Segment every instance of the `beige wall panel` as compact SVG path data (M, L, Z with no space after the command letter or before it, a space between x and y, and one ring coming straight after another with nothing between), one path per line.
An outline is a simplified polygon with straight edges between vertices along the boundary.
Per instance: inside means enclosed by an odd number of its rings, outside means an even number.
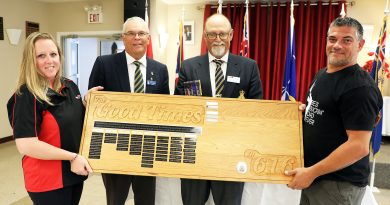
M51 4L30 0L0 0L0 14L4 19L4 28L18 28L23 30L19 44L15 46L10 45L8 41L8 37L5 33L5 40L0 41L0 60L1 64L0 69L0 106L0 137L12 135L12 131L9 125L5 105L8 99L13 92L19 69L25 35L24 29L26 20L40 23L40 27L41 31L49 32L54 35L58 32L91 31L108 31L121 30L123 21L123 0L110 0L58 3ZM195 41L194 45L184 45L185 58L193 57L200 54L200 47L203 24L203 10L196 9L199 4L169 5L159 0L151 0L151 9L150 14L151 32L154 48L155 58L163 63L167 64L170 76L170 86L173 90L176 66L177 48L178 21L182 14L182 8L184 7L184 16L185 20L190 20L195 22ZM358 61L361 65L372 57L367 56L367 52L371 51L376 44L382 23L383 13L386 4L386 0L360 0L352 7L348 6L348 15L357 19L367 25L374 25L374 29L371 37L371 45L367 45L361 52L359 56ZM85 5L92 5L96 3L103 5L103 24L87 24L87 14L84 10ZM170 34L166 49L159 49L158 33L164 31ZM389 80L385 80L385 95L390 95L390 88ZM389 58L389 52L385 55Z
M370 39L365 39L372 44L366 44L362 50L359 55L358 60L359 65L364 65L367 60L372 60L374 56L368 56L367 53L375 50L378 40L380 31L383 24L384 11L386 6L386 0L361 0L355 1L356 5L349 7L347 12L348 16L355 18L364 25L374 25L374 30ZM384 87L384 95L390 96L390 79L385 78ZM387 43L386 47L390 47L390 38L387 37ZM386 55L387 62L389 62L390 56L390 51ZM387 26L387 34L388 30L389 26ZM389 25L389 19L387 24Z
M0 41L0 119L0 138L12 135L12 130L8 120L8 117L6 107L6 103L13 93L15 88L20 66L24 43L25 43L25 22L30 21L35 22L40 24L40 31L48 32L48 25L49 20L47 12L47 4L37 2L28 0L0 0L0 14L3 18L4 30L4 40ZM5 30L9 28L14 29L21 29L22 31L18 45L11 45Z
M91 6L95 4L95 1L85 1L64 3L60 3L48 4L48 14L50 17L50 31L54 33L59 32L82 31L103 31L118 30L122 30L123 20L123 0L103 0L96 3L102 6L103 16L103 23L93 23L91 24L87 22L87 13L84 9L84 6Z

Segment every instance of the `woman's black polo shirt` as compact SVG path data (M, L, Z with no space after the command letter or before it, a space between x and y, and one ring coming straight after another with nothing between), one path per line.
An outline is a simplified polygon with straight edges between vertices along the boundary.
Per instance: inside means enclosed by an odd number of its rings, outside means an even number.
M27 88L25 85L21 87L21 95L14 94L9 100L7 104L8 114L13 131L14 138L38 137L39 140L60 148L73 152L78 153L79 149L83 125L84 115L84 108L78 87L71 80L62 79L62 87L58 93L50 89L47 94L54 105L53 107L42 101L38 101ZM70 162L66 160L42 160L27 156L23 156L22 162L25 184L27 191L32 192L43 192L58 189L81 182L87 178L73 173L70 168Z

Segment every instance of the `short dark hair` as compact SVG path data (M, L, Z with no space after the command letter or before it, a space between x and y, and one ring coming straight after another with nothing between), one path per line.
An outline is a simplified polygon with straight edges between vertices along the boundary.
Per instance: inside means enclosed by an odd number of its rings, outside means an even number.
M328 32L329 33L330 28L335 27L341 27L343 26L352 27L356 29L356 35L359 40L361 40L363 37L363 27L360 22L353 18L349 17L339 17L335 19L330 25Z

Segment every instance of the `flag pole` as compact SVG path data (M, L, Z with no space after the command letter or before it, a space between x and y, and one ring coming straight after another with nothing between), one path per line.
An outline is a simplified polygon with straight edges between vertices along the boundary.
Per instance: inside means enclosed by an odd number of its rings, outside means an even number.
M373 158L372 171L371 169L370 180L370 187L372 192L379 192L379 190L375 187L374 186L375 172L375 168L376 158Z
M248 12L249 4L249 0L246 0L246 17L244 18L246 18L248 29L249 27L249 10ZM247 42L248 40L248 47L250 45L249 42L250 43L249 39L249 36L248 38ZM250 35L248 33L248 36ZM249 59L249 54L248 56ZM249 28L248 31L249 32ZM249 49L248 52L249 53Z
M293 22L289 24L291 24L290 27L290 33L295 35L295 32L293 32L294 30L295 24L295 20L293 15L294 11L294 2L295 1L291 0L290 11L291 12L290 17L290 21ZM293 42L292 40L296 37L292 35L290 36L291 40L290 38L291 42L290 40L291 44ZM292 50L292 45L291 48ZM294 26L291 26L292 25Z
M179 79L179 73L182 65L181 65L184 58L183 38L183 28L185 10L183 5L182 8L182 13L179 19L179 30L178 47L177 62L176 69L175 84L175 88L177 84Z
M340 14L340 16L344 18L346 16L345 7L344 8L345 4L346 3L342 3L342 8Z
M218 14L222 14L222 8L223 0L218 0L218 7L217 12Z

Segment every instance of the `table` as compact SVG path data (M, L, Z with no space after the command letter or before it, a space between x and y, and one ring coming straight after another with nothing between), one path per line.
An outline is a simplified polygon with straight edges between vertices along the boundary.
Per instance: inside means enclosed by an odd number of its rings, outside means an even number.
M382 135L385 136L390 136L390 96L384 96L383 99L383 110L382 127Z
M244 188L242 201L242 205L299 205L301 191L297 190L293 190L289 189L286 185L282 184L256 183L246 182ZM156 205L182 205L180 183L180 179L174 178L169 178L157 177L156 186ZM362 205L378 205L373 195L369 186L367 186L365 195L362 202ZM210 193L210 197L205 205L214 205L211 194ZM130 189L128 200L133 200L133 193Z

